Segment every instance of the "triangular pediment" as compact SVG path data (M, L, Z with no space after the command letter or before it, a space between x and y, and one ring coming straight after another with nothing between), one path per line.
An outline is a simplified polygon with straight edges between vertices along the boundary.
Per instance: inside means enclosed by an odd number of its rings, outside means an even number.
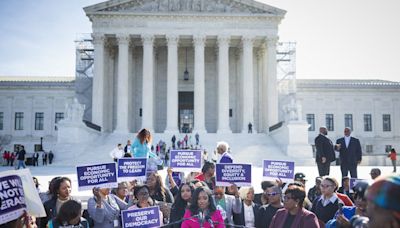
M87 14L94 13L108 12L129 13L196 13L241 14L254 14L259 15L261 14L275 16L283 16L286 12L286 11L252 0L111 0L105 2L86 7L84 9Z

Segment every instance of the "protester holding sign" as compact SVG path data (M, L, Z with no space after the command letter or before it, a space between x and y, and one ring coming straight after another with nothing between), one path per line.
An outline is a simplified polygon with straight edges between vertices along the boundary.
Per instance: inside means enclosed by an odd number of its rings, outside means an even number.
M215 188L214 193L214 199L216 203L218 211L219 209L224 220L227 224L233 224L233 213L237 213L238 214L241 212L242 208L242 203L240 198L239 195L238 189L236 185L232 185L233 187L233 192L234 196L225 194L225 187L223 187L219 186Z
M170 222L171 226L170 227L176 228L180 228L182 223L180 220L183 218L185 211L187 208L189 204L193 194L194 188L193 184L189 183L184 183L180 185L178 193L176 196L174 204L172 205L169 222Z
M206 162L203 166L202 169L202 173L196 176L195 179L200 181L204 181L208 186L211 190L213 190L215 186L215 164L210 162Z
M128 208L128 210L136 209L141 208L145 208L154 206L154 202L149 196L150 189L149 188L147 185L136 185L134 189L134 196L137 200L137 203L134 205ZM159 215L160 225L164 224L163 223L163 215L161 211L159 211Z
M0 204L1 208L0 213L0 224L6 223L13 220L17 219L23 215L27 207L21 178L17 175L10 175L6 176L0 177Z
M33 216L29 215L29 213L25 211L24 211L23 215L22 215L18 218L11 221L7 221L7 220L0 221L0 227L3 228L37 228L36 222L36 218ZM3 223L4 222L6 223Z
M61 177L56 179L55 178L51 191L52 195L51 199L45 202L44 205L45 210L47 215L47 217L41 218L40 223L40 227L45 228L49 220L56 218L59 211L62 205L69 200L73 199L71 195L71 180L67 177Z
M99 188L95 187L93 190L93 197L89 198L88 202L87 209L91 218L93 219L94 223L94 227L99 228L112 228L121 227L120 211L128 208L127 204L114 195L110 194L110 188Z
M183 221L181 228L198 228L203 227L207 228L211 227L218 228L226 228L221 214L219 210L217 210L214 200L212 199L212 195L211 191L207 188L199 187L194 191L189 209L186 210L184 216L185 221ZM210 224L211 221L214 224Z

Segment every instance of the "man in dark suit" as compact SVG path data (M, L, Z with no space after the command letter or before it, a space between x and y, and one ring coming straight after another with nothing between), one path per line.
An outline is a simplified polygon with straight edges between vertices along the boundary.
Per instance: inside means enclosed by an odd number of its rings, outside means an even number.
M344 137L340 138L336 141L336 150L340 152L340 156L342 177L347 176L349 171L352 178L357 178L357 165L361 163L362 157L362 152L360 143L358 139L350 136L351 132L350 128L346 127L344 130Z
M335 157L334 146L331 140L326 136L328 132L326 127L322 126L319 130L319 135L315 138L316 156L316 161L318 169L319 175L320 177L324 176L329 175L330 171L330 166L331 162L335 160Z

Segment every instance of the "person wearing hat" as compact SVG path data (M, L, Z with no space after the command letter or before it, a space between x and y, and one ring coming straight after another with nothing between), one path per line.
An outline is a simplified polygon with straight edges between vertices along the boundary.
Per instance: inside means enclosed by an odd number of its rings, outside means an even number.
M328 176L330 172L330 165L332 161L335 161L335 157L334 146L332 142L327 136L328 132L326 127L322 126L319 130L319 135L315 138L316 158L317 167L318 167L319 176Z
M300 173L296 173L294 179L294 180L302 183L305 185L307 180L306 178L305 180L306 177L304 173L298 172Z
M367 191L366 196L368 203L367 208L367 212L369 216L369 228L385 228L400 227L400 175L392 175L390 176L377 178L373 184L369 187Z

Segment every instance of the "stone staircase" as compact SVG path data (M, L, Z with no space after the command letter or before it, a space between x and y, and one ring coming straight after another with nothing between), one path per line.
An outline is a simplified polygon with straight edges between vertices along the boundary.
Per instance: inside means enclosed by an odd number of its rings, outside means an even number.
M219 141L226 141L230 146L232 154L236 163L246 163L261 167L263 159L295 161L298 165L313 165L314 163L311 154L308 158L298 157L290 157L285 154L275 141L271 137L264 133L254 134L218 134L208 133L210 134L200 135L200 146L208 151L210 157ZM136 134L131 133L127 134L116 133L108 134L104 133L91 142L82 144L57 144L55 147L55 162L57 165L66 166L88 164L106 162L112 161L108 153L119 143L125 144L128 139L133 140ZM172 134L153 134L153 146L161 140L165 142L170 146ZM194 134L188 135L191 139L188 144L195 144L195 139ZM186 134L176 134L177 140L182 140Z

